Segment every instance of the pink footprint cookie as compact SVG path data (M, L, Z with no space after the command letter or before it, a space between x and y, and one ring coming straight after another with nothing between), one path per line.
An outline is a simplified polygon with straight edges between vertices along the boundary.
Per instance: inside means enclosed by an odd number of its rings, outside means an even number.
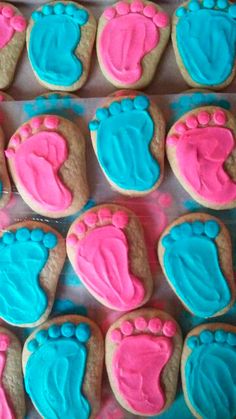
M145 416L156 415L162 413L171 405L174 400L176 391L182 347L182 340L180 328L173 318L167 313L154 309L149 308L132 312L123 316L110 327L106 335L105 350L105 354L106 366L110 383L113 391L120 404L127 410L134 414Z
M97 42L97 53L100 66L106 78L114 85L119 88L143 88L149 84L153 78L158 63L169 39L170 31L169 17L158 5L148 1L138 0L122 1L106 8L99 20Z
M21 347L20 343L14 334L4 327L0 327L0 413L2 419L23 419L25 416L25 399L23 383L21 360Z
M147 257L147 252L144 240L142 228L137 217L130 211L122 207L115 205L101 205L86 212L74 221L68 233L67 240L67 253L70 260L75 271L90 293L100 302L109 308L121 311L129 311L142 305L149 299L152 292L152 279Z
M84 206L88 199L88 189L86 177L85 144L84 139L80 131L76 125L70 121L55 115L43 115L32 118L21 126L10 139L7 149L5 153L7 157L11 174L18 190L25 201L32 209L42 215L56 218L70 215L78 211Z
M168 134L166 144L167 157L174 173L182 185L195 200L204 206L215 209L224 209L236 207L236 160L235 151L236 125L234 116L229 112L219 107L209 106L195 109L185 114L173 125Z
M14 76L17 64L24 46L25 42L27 22L18 9L9 3L1 2L0 5L0 89L4 89L9 86Z

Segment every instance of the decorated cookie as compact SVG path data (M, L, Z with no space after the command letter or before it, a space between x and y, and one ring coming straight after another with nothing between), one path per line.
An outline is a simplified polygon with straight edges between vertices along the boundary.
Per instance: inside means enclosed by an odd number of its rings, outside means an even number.
M2 129L0 125L0 210L7 205L11 197L11 185L6 165L5 154L4 155L5 141L5 137Z
M77 126L71 121L55 115L43 115L32 118L22 125L11 138L5 153L8 159L10 171L16 186L22 197L31 208L39 214L55 218L71 215L79 210L84 206L88 199L88 187L86 177L85 142L83 136Z
M181 364L182 376L182 381L185 399L194 417L198 418L223 419L223 418L232 419L236 418L236 327L222 323L211 323L194 328L187 336L184 345Z
M232 208L236 206L236 157L234 151L236 143L235 139L236 135L236 127L235 118L230 112L218 107L210 106L196 109L185 114L173 125L168 134L166 145L167 157L174 173L182 185L193 198L194 200L207 207L215 209L221 209Z
M134 414L145 416L156 415L163 412L171 405L174 400L176 391L182 347L182 340L180 328L173 318L167 313L154 309L149 308L135 311L125 315L113 324L109 329L106 336L106 364L109 380L113 391L120 404L127 410Z
M113 5L106 8L99 20L97 40L97 53L100 66L103 73L108 80L114 85L118 87L133 88L143 88L149 84L155 75L156 68L169 39L170 31L169 16L157 4L147 1L135 0L129 1L121 1Z
M173 19L173 24L172 37L177 63L184 78L189 85L195 87L205 87L215 89L219 89L225 87L231 82L235 75L236 37L236 5L225 0L191 0L182 4L175 12Z
M74 91L80 88L86 81L88 76L92 52L96 31L96 22L93 16L89 10L75 2L71 1L57 1L44 5L32 13L31 19L27 31L27 46L29 58L32 68L37 78L42 85L52 90Z
M147 257L147 252L144 240L142 228L136 215L130 211L120 206L108 204L94 207L75 220L68 232L67 241L67 253L70 260L75 271L90 293L99 301L107 307L120 311L128 311L143 305L151 296L153 284Z
M189 311L196 316L206 318L220 315L226 312L234 302L235 298L235 286L232 259L232 251L230 235L224 224L218 219L207 214L199 213L192 213L180 217L165 229L159 242L158 249L159 259L164 273L169 283L180 299Z
M6 89L11 83L13 79L19 59L23 49L25 42L27 22L18 9L12 5L6 2L0 2L0 89Z
M104 173L112 187L121 193L135 196L147 194L157 188L160 184L163 178L164 172L164 146L165 124L161 111L157 107L147 96L135 94L127 96L127 92L122 92L122 96L110 97L104 106L97 109L95 117L89 124L93 146L100 165Z
M10 226L0 235L0 276L2 279L0 290L0 318L11 324L22 327L27 326L31 327L39 324L46 320L51 310L54 300L59 275L65 260L65 248L64 241L61 235L47 224L33 221L24 221Z
M26 391L31 399L35 407L43 418L63 418L94 419L100 406L100 398L104 351L103 344L103 339L99 328L92 321L85 317L74 315L58 317L44 324L33 332L27 340L24 346L23 353L23 367Z

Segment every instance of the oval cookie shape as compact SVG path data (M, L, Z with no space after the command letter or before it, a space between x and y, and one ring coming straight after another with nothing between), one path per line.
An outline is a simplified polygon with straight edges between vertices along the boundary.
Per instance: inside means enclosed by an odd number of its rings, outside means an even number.
M151 81L155 73L157 65L166 46L170 35L170 27L168 15L156 4L151 2L139 0L134 0L130 1L121 1L113 5L106 8L99 20L97 40L97 55L101 69L106 78L114 85L119 88L145 88Z
M64 264L66 254L64 240L61 235L47 224L31 221L24 221L10 226L0 235L0 277L2 278L0 290L0 317L5 321L13 325L20 327L31 327L39 324L46 320L50 313L53 304L60 272Z
M29 58L32 68L37 78L41 84L51 90L55 90L74 91L80 88L86 81L88 76L92 51L96 33L96 22L93 16L89 10L75 2L65 2L57 1L43 6L36 10L32 13L27 32L27 46Z
M164 273L169 283L186 308L194 315L205 318L221 315L228 311L234 302L235 298L235 287L233 270L231 241L229 233L224 224L216 218L203 213L195 213L182 216L165 229L159 242L158 249L158 255Z
M127 311L142 305L150 298L153 285L142 228L136 215L130 211L120 206L108 204L94 207L75 220L70 228L66 239L68 256L76 273L89 291L96 299L109 308L121 311Z
M233 419L236 415L236 390L235 379L236 369L236 327L225 323L210 323L194 328L187 336L184 343L181 365L182 382L185 399L194 417L201 418L221 419L224 418Z
M190 86L197 87L205 87L215 89L220 89L230 84L235 75L236 37L236 5L227 1L211 1L207 0L197 1L184 2L175 12L173 17L172 38L175 53L178 66L185 80Z
M121 405L127 410L134 414L145 416L156 415L164 412L174 401L178 379L179 367L182 349L182 338L180 328L174 319L168 313L154 309L148 308L131 312L123 316L110 327L106 335L105 348L105 358L109 381L115 396Z
M11 83L13 79L19 59L23 49L25 43L27 22L18 9L12 5L4 2L0 2L0 89L6 89Z
M164 173L164 146L165 124L161 111L157 107L147 96L137 94L109 98L104 106L97 109L95 117L89 124L93 146L100 165L110 184L121 193L135 196L147 194L157 188L162 181Z
M10 139L7 149L5 153L8 159L10 171L16 186L22 197L29 206L39 214L55 218L71 215L79 210L84 206L88 199L88 189L86 175L85 142L82 134L77 126L72 122L64 118L54 115L43 115L32 118L21 126Z
M23 368L26 392L27 392L37 410L42 417L67 418L76 418L85 419L94 418L100 407L102 373L103 367L104 347L102 335L97 325L86 317L74 315L53 318L50 322L45 323L31 334L25 343L23 351Z
M235 158L234 151L235 145L236 125L234 116L228 111L219 107L210 106L198 108L183 115L172 127L167 135L166 148L167 156L172 169L175 175L181 184L193 198L195 200L206 207L216 209L224 209L236 207L236 187Z
M14 334L4 327L0 327L0 396L1 416L5 419L23 419L26 413L25 398L23 382L21 358L22 352L20 343Z

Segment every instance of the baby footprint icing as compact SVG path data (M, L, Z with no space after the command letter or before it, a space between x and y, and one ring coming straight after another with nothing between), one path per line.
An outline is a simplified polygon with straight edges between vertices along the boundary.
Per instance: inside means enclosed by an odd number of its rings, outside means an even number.
M176 42L176 53L180 58L188 74L190 81L186 79L191 84L206 86L219 86L226 83L228 84L232 79L232 74L235 63L236 27L236 6L226 0L205 0L201 1L193 0L183 6L179 7L176 11L174 30Z
M182 359L183 364L182 371L183 386L186 399L192 412L202 418L220 419L224 418L229 419L235 418L236 414L236 332L235 327L221 323L204 325L199 331L195 329L187 336Z
M134 413L147 416L157 414L163 412L170 403L168 392L174 395L178 374L178 361L180 356L181 346L181 339L178 335L177 326L175 322L154 314L152 310L148 309L131 313L131 318L120 319L118 324L113 325L109 330L106 338L107 352L107 366L109 379L116 396L119 396L119 402L127 409ZM171 387L169 387L164 378L164 374L168 374L168 365L172 365L173 371ZM175 365L173 362L173 357L175 357Z
M98 398L101 376L102 346L97 339L101 339L100 332L85 319L74 316L68 317L57 318L36 332L33 337L30 337L26 343L23 355L25 384L27 392L41 416L56 419L66 418L71 419L89 419L93 413L95 404ZM96 349L96 355L100 357L97 362L93 361L93 353L89 352ZM92 357L90 359L92 371L88 369L88 356ZM91 387L83 387L86 380ZM88 397L88 395L92 397L93 403L93 407ZM91 381L91 374L93 374L93 381ZM93 343L89 343L92 338Z
M147 96L137 96L133 98L128 97L112 102L109 106L97 109L96 114L96 119L92 120L89 125L95 151L99 162L108 180L120 191L127 193L143 194L148 192L160 184L163 174L163 145L164 123L160 114L159 119L159 125L155 129L155 124L151 110L151 104ZM154 143L159 149L154 151ZM158 134L154 131L158 129Z
M214 219L201 219L201 215L196 216L194 221L188 222L188 220L191 216L168 229L168 234L164 233L159 246L159 254L165 274L168 280L178 296L189 310L196 315L200 317L206 317L214 316L223 310L225 313L230 306L234 297L234 285L233 274L230 243L228 233L224 231L218 221ZM219 250L219 241L217 244L217 238L220 234L225 236L224 246L227 250L228 263L227 269L224 263L224 271L221 265L223 257ZM224 276L226 271L229 276Z

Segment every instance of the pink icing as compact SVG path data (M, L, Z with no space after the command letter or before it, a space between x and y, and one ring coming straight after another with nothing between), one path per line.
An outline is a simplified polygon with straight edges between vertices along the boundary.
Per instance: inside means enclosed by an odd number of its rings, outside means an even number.
M203 111L199 112L199 113L197 117L198 118L198 122L202 125L207 125L210 121L210 114L206 111Z
M111 211L109 208L101 208L98 212L98 217L100 222L106 222L110 220L112 216Z
M218 127L211 126L207 127L197 128L185 132L175 141L176 149L176 156L181 174L195 192L200 196L208 201L220 204L227 204L236 198L236 183L229 177L224 168L224 164L227 159L235 147L235 143L233 135L231 131L224 127ZM218 114L218 120L224 120ZM172 136L171 143L173 143Z
M161 385L161 378L164 367L168 363L173 351L173 345L169 337L144 335L133 335L128 337L124 337L120 343L115 353L112 366L114 376L119 392L128 404L139 414L152 415L159 413L163 408L165 404L165 394Z
M0 11L0 49L4 48L11 40L13 37L15 33L15 31L20 32L24 31L26 28L26 21L23 16L14 16L15 11L14 10L11 6L4 6Z
M82 222L80 222L76 224L75 229L78 234L82 234L85 233L86 229L86 227L84 223Z
M76 252L76 271L78 275L93 294L103 299L107 304L115 309L123 311L132 309L141 304L145 293L143 285L140 280L129 272L128 245L126 237L123 231L111 225L98 227L88 233L79 243Z
M86 214L85 213L84 220L88 226L92 227L95 226L98 220L98 217L96 213L95 212L91 212Z
M65 186L59 176L58 172L68 156L66 141L59 133L55 132L40 131L27 139L15 150L14 159L15 171L21 185L34 201L48 211L62 211L68 208L72 201L72 194ZM7 150L8 157L13 157L10 152L11 148Z
M124 321L121 325L121 330L123 334L124 335L128 336L132 334L134 330L133 324L129 321Z
M6 365L6 359L7 355L6 352L8 348L10 343L10 339L8 335L1 334L0 337L0 418L3 419L15 419L15 416L8 402L6 392L5 392L2 379L3 379L4 370Z
M134 323L137 330L141 330L141 331L146 329L147 326L147 322L145 318L143 317L139 317L135 319Z
M151 332L154 333L160 332L162 329L162 323L161 319L157 318L153 318L152 320L151 318L148 324L148 327Z

